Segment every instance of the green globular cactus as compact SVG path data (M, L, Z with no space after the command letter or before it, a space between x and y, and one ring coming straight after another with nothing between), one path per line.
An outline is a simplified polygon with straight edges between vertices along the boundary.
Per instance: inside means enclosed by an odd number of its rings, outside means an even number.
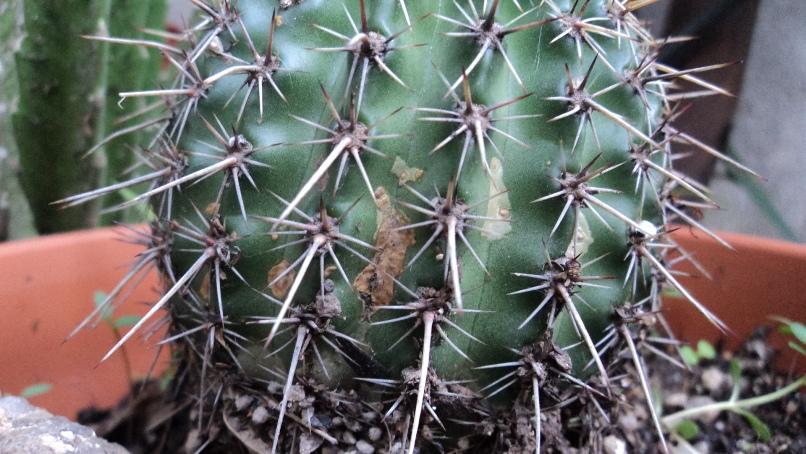
M158 131L142 149L144 170L130 180L69 198L77 204L123 188L149 185L122 207L149 200L156 217L149 234L135 233L146 248L127 277L108 297L111 305L143 270L155 265L164 277L166 292L106 356L166 312L169 328L163 343L175 346L177 415L189 428L186 449L238 444L254 452L525 452L574 447L601 450L604 435L622 430L608 422L629 406L645 405L660 450L666 446L640 355L663 354L671 336L659 311L661 290L675 288L720 328L722 323L681 286L670 267L691 257L666 235L670 222L686 222L701 228L691 211L715 206L707 189L674 170L674 148L698 149L739 165L671 125L677 100L722 92L696 76L721 65L678 71L655 61L660 46L632 13L652 1L618 0L459 0L452 2L388 0L194 1L200 17L172 43L121 38L117 41L160 52L176 71L169 84L120 93L122 105L143 98L164 102L164 114L142 125ZM678 82L696 85L696 91L680 92ZM634 387L646 400L629 401Z

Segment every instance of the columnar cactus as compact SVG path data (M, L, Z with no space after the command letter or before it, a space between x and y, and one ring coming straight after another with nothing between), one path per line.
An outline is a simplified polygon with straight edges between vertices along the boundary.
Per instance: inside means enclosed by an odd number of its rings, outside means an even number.
M659 311L661 289L672 286L718 326L723 324L681 286L670 267L691 257L667 236L670 221L700 225L690 211L714 206L708 190L675 170L672 145L701 150L740 165L671 126L677 100L721 92L696 76L721 65L678 71L655 61L660 46L632 13L652 0L457 0L449 3L420 0L193 1L201 17L171 43L120 39L115 42L159 51L175 69L175 78L160 88L119 93L123 104L145 97L165 101L164 112L147 112L141 124L156 131L141 153L146 170L128 181L63 200L77 204L124 187L149 186L122 207L148 199L156 216L150 234L137 233L147 248L126 280L110 294L110 305L139 272L155 263L162 273L167 291L106 356L165 313L170 327L163 342L175 345L176 397L193 408L182 414L195 424L186 448L237 442L257 452L420 452L443 451L520 452L567 448L571 431L577 446L598 449L606 432L620 430L603 423L629 405L647 405L660 449L666 449L640 354L662 354L665 324ZM624 386L640 386L646 402L627 402ZM626 370L638 375L635 381L612 379Z
M4 88L3 99L9 101L5 110L12 114L7 146L17 151L21 166L20 183L31 209L36 230L44 234L97 225L100 204L91 203L70 211L61 211L51 204L55 198L67 196L76 191L91 189L100 183L109 184L126 175L132 165L138 162L136 155L127 148L131 144L110 133L114 129L131 130L128 141L137 136L136 113L147 107L139 102L130 103L125 110L117 108L117 93L122 87L139 88L155 84L159 73L160 57L135 48L118 47L82 38L99 33L144 35L143 28L159 26L164 22L165 0L8 0L0 8L4 24L19 43L4 40L5 51L14 56L13 65L4 69L12 80ZM105 202L110 207L118 204L124 199L114 191ZM125 218L118 212L101 221L107 223ZM16 21L24 33L19 38ZM106 156L95 152L101 149L107 151Z

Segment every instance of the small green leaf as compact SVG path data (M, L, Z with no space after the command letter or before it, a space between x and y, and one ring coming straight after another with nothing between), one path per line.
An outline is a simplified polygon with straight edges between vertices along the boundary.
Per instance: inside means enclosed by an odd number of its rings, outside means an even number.
M793 341L789 341L788 344L789 347L803 355L806 356L806 349L804 349L804 346L799 345Z
M685 363L691 366L696 366L699 362L699 357L695 351L688 345L685 345L680 348L680 354L682 358Z
M93 298L94 304L96 308L100 308L106 300L108 296L106 292L100 291L95 291ZM110 321L113 315L113 308L111 304L109 304L100 311L99 316L102 320L106 321Z
M769 427L762 421L757 417L748 411L741 409L735 409L734 411L739 414L743 416L748 422L756 433L759 439L763 442L768 442L771 437L771 433Z
M738 383L741 378L742 370L741 363L736 359L732 359L730 362L730 374L734 384Z
M49 383L37 383L27 387L21 391L20 396L26 398L30 398L38 396L46 393L52 390L53 385Z
M798 322L790 322L788 325L792 333L798 340L801 344L806 344L806 325Z
M699 357L711 360L716 357L716 351L712 345L712 344L705 340L700 340L697 344L697 353Z
M732 381L732 391L730 399L732 401L738 399L741 389L741 378L742 370L741 363L735 358L730 361L729 369Z
M139 322L142 316L131 314L129 315L123 315L117 318L114 322L113 326L118 329L123 328L134 326L138 322Z
M683 420L675 427L675 431L682 437L686 440L690 441L696 437L699 433L699 427L694 421L690 420Z
M782 334L787 335L794 335L801 344L806 344L806 325L783 317L775 316L771 316L770 318L783 324L778 327L778 331Z
M171 384L174 378L175 374L175 369L170 369L165 372L159 381L159 389L163 391L167 390Z

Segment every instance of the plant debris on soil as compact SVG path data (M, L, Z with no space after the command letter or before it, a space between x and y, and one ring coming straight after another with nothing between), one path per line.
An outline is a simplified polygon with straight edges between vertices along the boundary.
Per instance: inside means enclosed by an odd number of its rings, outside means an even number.
M767 394L783 388L799 378L792 372L773 370L775 351L766 341L770 328L758 328L737 352L733 352L716 345L713 353L686 369L660 356L644 356L660 415L668 415L681 410L729 400L737 388L739 399ZM593 414L589 402L596 399L582 395L567 405L558 404L544 410L542 417L543 451L569 453L604 452L610 454L633 452L660 452L656 433L635 374L624 374L615 384L616 419L608 423ZM806 399L803 392L793 392L776 401L748 410L764 427L751 424L747 416L731 411L701 415L665 435L673 453L755 453L806 452ZM187 424L188 416L193 410L192 400L177 400L174 387L163 388L157 380L134 385L133 392L112 409L89 408L79 413L78 422L90 426L100 436L124 446L134 454L147 453L195 451L201 446L193 442L200 430ZM460 452L509 453L534 452L534 445L524 441L531 439L531 415L526 408L517 406L503 415L493 415L460 443ZM217 436L205 443L203 452L239 453L260 451L271 431L270 424L256 424L257 412L251 409L247 418L223 410L244 407L244 397L224 395L221 400L222 415L221 422L209 421L219 429L210 431ZM366 428L330 425L339 442L337 447L321 443L321 438L303 432L294 452L396 453L396 447L381 448L373 439L381 437L383 423L356 424L363 414L356 406L353 416L345 415L343 419ZM435 443L421 452L459 452L455 450L442 450ZM258 401L250 398L249 406L254 407ZM738 386L734 381L740 368ZM597 405L609 405L601 399Z

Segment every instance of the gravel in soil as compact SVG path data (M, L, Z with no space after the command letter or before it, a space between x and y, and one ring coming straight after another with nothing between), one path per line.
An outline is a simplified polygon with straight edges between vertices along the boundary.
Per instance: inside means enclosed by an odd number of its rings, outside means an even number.
M644 359L653 391L664 416L687 408L729 400L737 385L740 399L771 393L793 382L799 376L773 369L775 352L765 341L770 329L762 328L756 331L737 352L731 352L716 345L713 359L705 359L686 370L659 356L645 355ZM620 454L660 452L657 435L636 375L628 358L610 358L625 372L614 385L621 393L614 402L600 402L595 406L606 405L614 415L609 423L595 416L590 399L580 399L572 405L546 409L543 414L543 452ZM686 440L666 432L670 448L675 453L806 453L806 393L794 392L781 399L749 410L769 428L770 438L764 441L744 416L730 411L704 415L686 424L696 423L696 430L690 430ZM79 417L79 422L94 428L99 435L124 446L133 453L180 452L197 430L186 423L190 405L171 404L171 393L162 391L156 381L136 386L136 391L112 410L86 409ZM498 419L487 421L490 431L506 438L505 444L471 438L465 443L463 452L502 452L518 454L525 449L533 450L531 420L527 407ZM226 430L220 430L220 443L211 443L209 452L247 452L244 447L236 448ZM731 369L740 366L741 374L736 386Z

